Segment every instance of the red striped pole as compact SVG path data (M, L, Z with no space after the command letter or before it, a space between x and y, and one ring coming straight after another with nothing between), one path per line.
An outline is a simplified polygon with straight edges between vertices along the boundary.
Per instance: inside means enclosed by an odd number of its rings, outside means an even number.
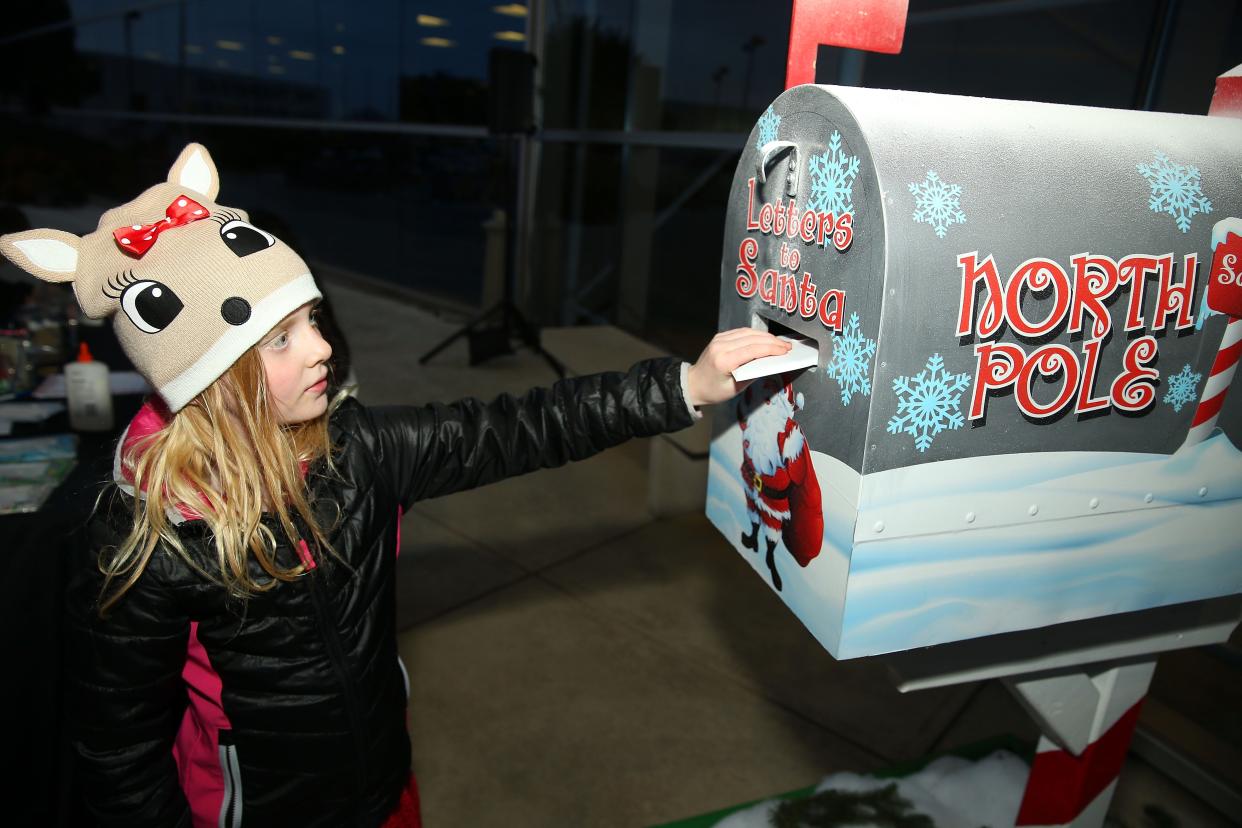
M1102 737L1077 756L1061 749L1043 737L1033 763L1015 826L1060 826L1087 823L1085 812L1098 800L1106 811L1111 791L1122 768L1137 721L1142 702L1141 697Z
M1219 348L1197 408L1184 446L1193 445L1207 438L1214 428L1242 353L1242 319L1232 319L1227 325Z
M1015 825L1024 828L1055 826L1059 828L1097 828L1102 825L1137 723L1141 706L1155 668L1155 660L1112 668L1088 677L1079 674L1064 677L1061 693L1031 692L1017 681L1015 689L1035 715L1045 733L1040 740ZM1095 692L1083 694L1086 677ZM1075 753L1064 745L1076 742L1081 748ZM1036 678L1034 684L1048 684ZM1058 737L1055 742L1048 734Z
M1242 320L1239 316L1242 280L1242 221L1236 217L1220 220L1214 227L1212 236L1213 258L1207 290L1207 305L1211 310L1224 313L1231 317L1227 324L1213 364L1196 410L1184 445L1189 446L1204 441L1212 432L1221 410L1242 353Z

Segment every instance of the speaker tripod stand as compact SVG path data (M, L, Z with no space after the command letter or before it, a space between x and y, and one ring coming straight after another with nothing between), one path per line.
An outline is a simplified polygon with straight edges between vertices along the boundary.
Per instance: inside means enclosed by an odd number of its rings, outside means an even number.
M534 58L527 53L494 48L489 56L489 132L501 138L505 159L505 187L504 198L506 211L503 292L501 301L472 319L420 358L420 364L424 364L461 337L467 337L469 345L469 364L473 366L498 355L513 353L513 343L516 338L544 359L560 378L565 376L565 367L542 347L538 329L524 317L513 301L514 284L516 280L516 217L518 213L515 180L519 170L521 142L534 128L531 110Z
M474 366L495 356L514 353L513 340L520 339L525 346L542 357L560 378L565 376L565 367L541 345L538 329L528 321L513 303L507 289L505 299L472 319L420 358L420 364L425 364L435 356L463 336L468 338L469 352L468 364Z

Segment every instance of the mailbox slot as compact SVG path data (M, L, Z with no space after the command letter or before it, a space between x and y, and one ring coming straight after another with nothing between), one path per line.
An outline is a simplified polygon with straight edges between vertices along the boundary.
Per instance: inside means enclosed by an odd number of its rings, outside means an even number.
M757 330L764 330L776 336L783 336L807 341L819 352L820 343L818 339L794 330L778 321L769 318L757 312L753 314L750 327Z

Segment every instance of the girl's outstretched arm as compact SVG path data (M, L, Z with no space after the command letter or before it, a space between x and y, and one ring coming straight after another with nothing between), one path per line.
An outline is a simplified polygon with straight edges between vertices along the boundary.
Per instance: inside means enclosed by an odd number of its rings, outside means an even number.
M434 497L585 458L633 437L650 436L690 426L699 415L694 407L722 401L736 394L729 370L753 358L785 352L787 345L764 331L730 331L713 339L693 367L673 358L640 361L627 372L610 372L564 379L547 388L535 388L521 396L503 395L487 404L471 398L448 404L372 409L369 414L379 462L397 476L393 483L404 508L415 500Z
M98 551L121 540L104 515L98 513L91 522L89 547L72 558L66 600L66 668L71 741L77 760L83 795L96 824L103 826L189 826L189 808L179 783L172 747L187 702L181 674L186 660L189 620L161 578L163 549L157 549L143 575L102 620L99 615L99 599L103 578L97 567Z

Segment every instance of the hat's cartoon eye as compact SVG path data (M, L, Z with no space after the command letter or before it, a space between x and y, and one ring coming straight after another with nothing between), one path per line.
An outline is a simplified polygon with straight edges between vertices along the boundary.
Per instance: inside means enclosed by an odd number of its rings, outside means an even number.
M172 290L161 283L149 279L134 282L125 288L120 297L120 306L135 326L146 333L155 334L169 326L181 311L184 305Z
M255 227L247 222L237 219L233 219L223 224L221 228L221 235L226 245L240 258L268 248L275 244L275 238L268 233Z

